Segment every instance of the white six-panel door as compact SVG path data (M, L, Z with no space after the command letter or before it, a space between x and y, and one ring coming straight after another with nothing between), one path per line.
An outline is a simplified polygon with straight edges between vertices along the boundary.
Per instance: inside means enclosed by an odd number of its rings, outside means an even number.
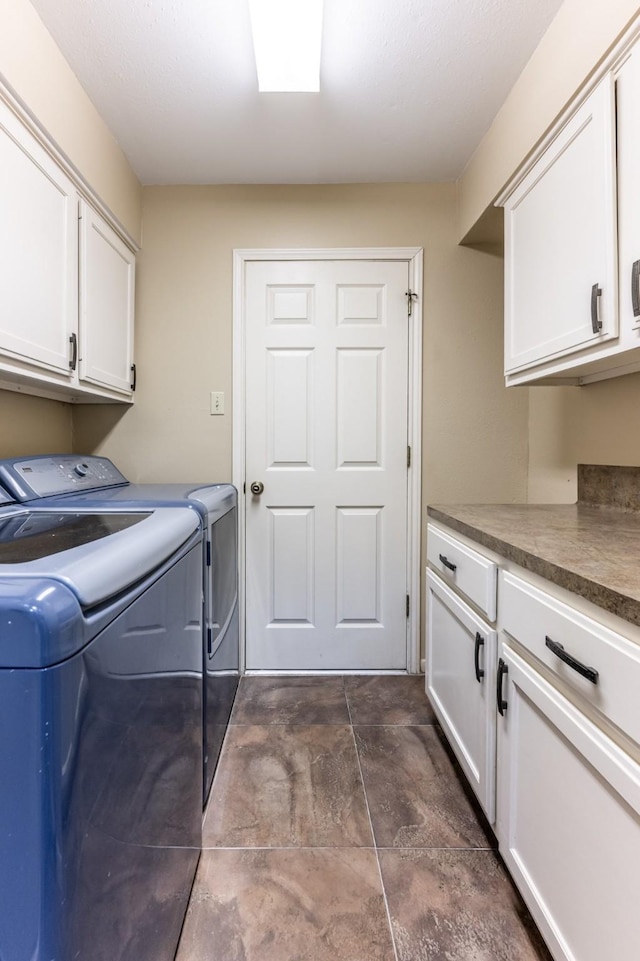
M322 261L263 261L247 263L245 276L246 360L246 668L251 669L304 670L403 669L407 666L406 611L408 318L407 314L408 262ZM250 494L252 481L265 486L261 495Z

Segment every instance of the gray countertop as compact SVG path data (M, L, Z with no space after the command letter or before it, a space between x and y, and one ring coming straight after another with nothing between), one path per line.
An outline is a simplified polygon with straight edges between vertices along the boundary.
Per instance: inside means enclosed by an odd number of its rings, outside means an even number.
M640 625L640 513L607 506L580 503L572 505L479 505L429 506L428 513L430 517L528 570L585 598L600 607L636 625Z

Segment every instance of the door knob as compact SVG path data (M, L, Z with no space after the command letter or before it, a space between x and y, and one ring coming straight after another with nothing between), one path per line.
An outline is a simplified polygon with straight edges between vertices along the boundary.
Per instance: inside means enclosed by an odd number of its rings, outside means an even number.
M251 482L250 489L252 494L258 496L262 494L264 490L264 483L257 481Z

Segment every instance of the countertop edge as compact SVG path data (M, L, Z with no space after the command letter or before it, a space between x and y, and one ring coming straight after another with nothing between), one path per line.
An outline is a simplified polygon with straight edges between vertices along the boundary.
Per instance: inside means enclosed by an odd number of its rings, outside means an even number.
M428 516L530 572L593 603L598 607L635 625L640 627L640 601L618 592L604 584L585 577L538 555L514 546L508 542L449 514L443 508L428 506L427 511Z

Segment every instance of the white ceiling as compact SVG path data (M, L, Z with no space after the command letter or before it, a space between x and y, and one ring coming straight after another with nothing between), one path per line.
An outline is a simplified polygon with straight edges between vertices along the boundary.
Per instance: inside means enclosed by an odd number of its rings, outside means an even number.
M560 5L562 0L325 0L321 94L258 94L253 58L247 0L31 0L143 183L299 183L448 181L459 176Z

